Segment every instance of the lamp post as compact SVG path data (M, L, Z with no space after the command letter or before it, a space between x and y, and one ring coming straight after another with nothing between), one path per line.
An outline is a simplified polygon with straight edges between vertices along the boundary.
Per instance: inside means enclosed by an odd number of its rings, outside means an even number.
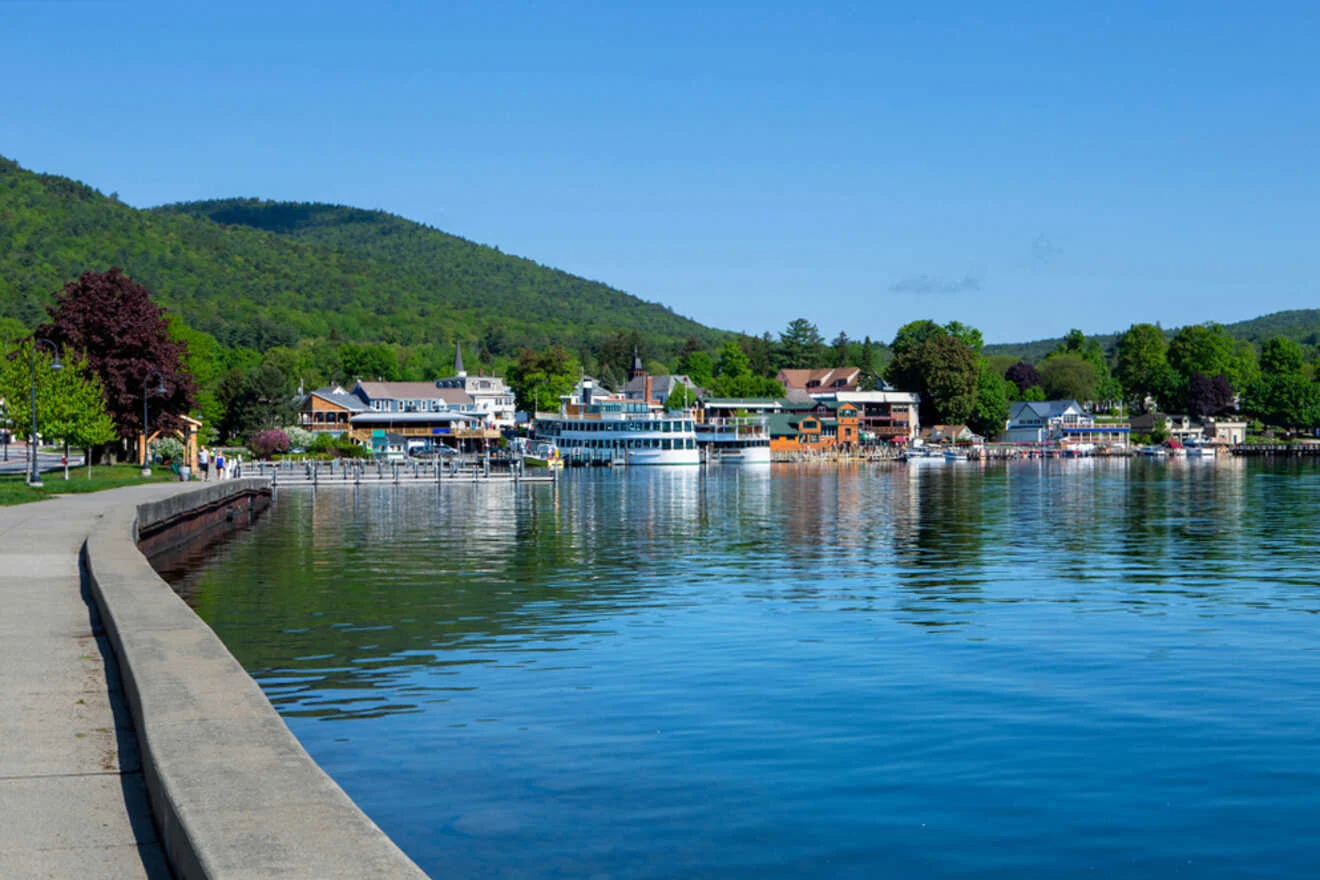
M143 400L143 442L141 468L141 475L145 477L151 475L151 469L149 465L148 449L149 445L149 422L148 401L151 394L162 396L168 394L168 390L164 384L163 376L158 370L152 370L144 377L142 394ZM153 377L158 380L157 388L149 389L148 387Z
M37 351L43 345L49 347L55 357L50 367L54 371L59 371L63 367L59 359L59 349L56 343L51 340L33 336L30 361L31 369L31 466L27 483L30 487L39 488L43 486L38 467L37 416L36 391L37 371Z

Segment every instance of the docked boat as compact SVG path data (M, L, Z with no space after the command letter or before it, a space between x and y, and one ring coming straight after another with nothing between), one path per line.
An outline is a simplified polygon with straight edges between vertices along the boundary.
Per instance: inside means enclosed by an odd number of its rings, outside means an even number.
M1138 447L1137 451L1139 455L1144 457L1159 458L1163 458L1167 457L1167 451L1164 447L1153 445L1144 445Z
M594 400L588 395L585 400L565 398L559 413L537 413L534 434L536 441L554 444L565 462L588 464L664 465L700 465L700 459L693 419L689 413L654 412L645 402L612 398Z
M759 465L771 463L770 442L768 420L765 416L716 418L694 423L698 447L710 463Z
M1186 445L1186 454L1189 458L1208 459L1212 459L1216 458L1218 451L1218 447L1212 444L1194 443L1190 443Z
M523 457L524 466L530 468L559 469L563 467L563 461L560 451L553 443L538 442Z
M942 463L946 461L946 457L944 453L938 450L927 447L914 446L909 448L900 456L900 460L911 464Z

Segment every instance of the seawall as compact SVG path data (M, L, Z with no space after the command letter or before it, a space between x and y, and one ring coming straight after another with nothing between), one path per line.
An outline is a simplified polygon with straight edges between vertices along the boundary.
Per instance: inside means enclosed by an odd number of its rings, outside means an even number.
M215 634L151 568L137 541L156 551L255 510L270 499L266 480L246 479L214 483L145 504L122 504L107 510L89 535L82 551L91 589L119 663L124 689L141 746L143 770L157 832L176 876L184 880L253 880L269 878L426 878L425 874L364 814L302 748L259 688Z

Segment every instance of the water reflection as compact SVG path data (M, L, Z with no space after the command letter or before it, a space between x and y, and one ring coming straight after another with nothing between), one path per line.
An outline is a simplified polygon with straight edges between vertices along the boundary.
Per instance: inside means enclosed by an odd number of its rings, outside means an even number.
M1085 460L877 467L816 466L572 473L555 486L342 487L282 490L264 524L235 538L176 584L264 687L310 750L410 852L437 871L497 876L869 876L898 864L920 874L1070 872L1079 864L1172 866L1167 854L1187 851L1222 866L1233 862L1193 833L1214 826L1208 840L1240 840L1253 815L1281 815L1320 784L1313 773L1282 787L1261 762L1300 766L1320 742L1320 660L1309 625L1320 605L1318 475L1313 465ZM1304 863L1302 823L1259 844L1276 863ZM1184 825L1149 808L1154 798L1185 804ZM911 837L925 820L940 832L933 849ZM1256 773L1274 781L1245 793L1231 787Z

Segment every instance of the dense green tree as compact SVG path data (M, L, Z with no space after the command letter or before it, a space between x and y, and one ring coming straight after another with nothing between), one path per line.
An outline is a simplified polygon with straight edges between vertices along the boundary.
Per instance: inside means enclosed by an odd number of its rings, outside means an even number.
M1040 365L1041 385L1048 400L1076 400L1080 402L1093 402L1097 400L1100 387L1100 375L1095 365L1080 354L1065 353L1050 356Z
M38 432L45 442L60 441L69 446L87 448L110 442L116 435L114 424L105 409L103 387L85 359L76 352L67 353L62 360L62 370L53 370L54 355L43 345L37 352L36 397ZM14 436L27 439L31 430L31 393L33 384L31 340L27 340L11 346L0 346L0 398L6 402Z
M880 375L876 360L876 353L874 343L868 334L862 342L858 356L857 365L861 371L860 386L862 390L874 390L878 387Z
M990 440L997 438L1005 428L1013 399L1019 389L982 360L977 386L976 403L967 424L972 430Z
M851 366L850 360L852 360L851 341L846 332L841 331L831 343L832 359L832 366L837 367Z
M1235 341L1220 324L1203 324L1183 327L1175 334L1168 347L1167 359L1170 366L1185 377L1190 377L1194 372L1209 376L1226 375L1232 380L1236 378Z
M580 363L561 346L552 346L544 350L523 349L519 354L518 359L508 370L507 381L515 393L519 406L528 411L554 411L558 409L561 397L570 393L581 375Z
M981 364L974 348L967 340L980 336L977 331L964 325L957 325L958 335L931 321L914 321L900 328L891 346L893 357L887 368L887 380L901 390L917 392L921 396L920 419L925 424L966 422L971 416L976 403L981 369Z
M950 335L964 342L979 356L984 346L983 337L979 329L963 324L957 321L952 321L945 325L944 329Z
M729 341L724 343L721 349L715 372L717 377L726 378L735 378L751 372L749 359L737 342Z
M1267 424L1288 428L1308 428L1320 425L1320 388L1306 376L1305 354L1300 345L1284 337L1273 337L1263 345L1260 361L1260 375L1248 387L1243 399L1243 408Z
M1292 340L1276 336L1267 341L1263 347L1260 358L1260 369L1264 375L1301 375L1305 362L1305 352L1301 346Z
M665 402L665 408L670 411L690 409L695 404L698 396L685 384L679 383L667 398Z
M988 355L984 359L989 368L1001 376L1006 376L1008 370L1021 361L1012 355L1002 354Z
M980 375L980 364L974 349L962 339L949 335L931 337L915 350L916 368L921 377L921 407L927 414L922 416L923 423L953 424L966 423L972 416L977 400Z
M1148 397L1154 398L1168 386L1170 368L1167 356L1168 344L1163 331L1155 325L1138 323L1133 325L1119 337L1117 344L1117 360L1115 375L1123 390L1123 397L1140 408Z
M718 398L773 398L782 397L785 392L782 384L772 379L755 375L750 372L745 372L735 377L717 376L708 390L711 396Z
M780 335L778 347L778 361L780 368L810 368L822 366L827 359L824 340L815 324L804 318L797 318L792 321Z
M895 359L921 344L930 338L947 334L947 330L931 320L917 320L904 325L898 330L890 347Z
M751 371L754 375L767 378L772 377L776 374L775 363L775 345L770 333L766 332L760 337L743 334L739 338L739 343L748 358Z
M679 374L686 375L696 384L700 387L706 387L714 377L715 365L709 354L702 350L698 350L687 353L680 358L677 369Z
M349 386L359 379L367 381L395 381L402 378L396 350L392 347L382 343L365 345L350 343L339 345L338 353L343 379Z

